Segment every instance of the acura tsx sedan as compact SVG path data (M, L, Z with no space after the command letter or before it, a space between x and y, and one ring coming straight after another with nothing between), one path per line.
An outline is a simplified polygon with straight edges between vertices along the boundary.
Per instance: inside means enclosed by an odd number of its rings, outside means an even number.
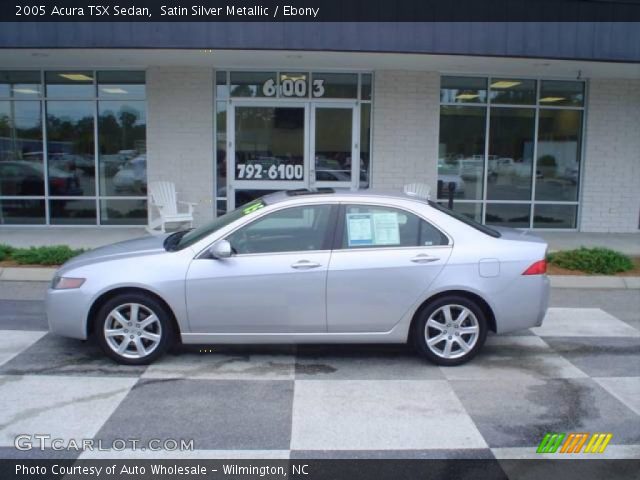
M467 362L481 349L489 330L499 334L541 325L547 309L549 290L545 260L547 245L543 240L524 231L483 225L416 195L322 189L273 193L240 207L199 228L127 241L92 250L69 261L58 270L47 294L47 316L51 332L80 340L94 336L106 355L123 364L146 364L158 358L175 342L187 344L324 343L413 343L421 354L438 365L451 366Z

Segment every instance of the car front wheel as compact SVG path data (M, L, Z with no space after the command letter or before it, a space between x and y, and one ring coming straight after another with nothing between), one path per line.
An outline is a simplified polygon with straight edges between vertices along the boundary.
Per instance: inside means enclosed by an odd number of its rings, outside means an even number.
M119 363L129 365L140 365L149 364L159 357L169 348L174 336L173 326L170 315L159 301L143 294L123 294L115 297L106 302L100 309L95 319L94 330L99 344L105 354Z
M484 344L487 333L487 323L485 315L481 308L473 301L465 297L454 295L440 298L430 304L420 312L415 327L414 338L418 351L435 364L445 366L453 366L465 363L473 358Z

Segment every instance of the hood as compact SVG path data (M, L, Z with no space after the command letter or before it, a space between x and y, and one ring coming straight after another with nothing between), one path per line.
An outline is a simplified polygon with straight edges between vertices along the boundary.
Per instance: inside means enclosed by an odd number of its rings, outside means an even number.
M521 230L513 228L499 226L489 225L490 228L497 231L501 234L501 238L506 240L517 241L531 242L538 243L547 243L545 240L531 233L530 230Z
M60 270L65 270L69 268L103 261L112 259L121 258L165 252L163 245L165 238L170 234L165 234L157 236L147 236L120 242L94 249L73 258L64 264Z

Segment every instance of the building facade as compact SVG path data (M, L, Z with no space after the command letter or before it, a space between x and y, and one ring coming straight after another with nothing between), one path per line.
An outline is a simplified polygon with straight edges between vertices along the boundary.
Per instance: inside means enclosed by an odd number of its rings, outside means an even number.
M147 199L149 182L167 180L174 182L181 200L198 203L194 214L198 225L272 190L326 187L400 189L409 182L429 184L432 198L484 223L524 228L574 230L589 232L638 232L640 220L640 32L636 24L618 24L608 30L603 24L477 24L215 24L91 24L91 30L74 23L75 35L59 22L30 29L27 23L0 29L0 225L89 225L98 226L145 225L154 212Z

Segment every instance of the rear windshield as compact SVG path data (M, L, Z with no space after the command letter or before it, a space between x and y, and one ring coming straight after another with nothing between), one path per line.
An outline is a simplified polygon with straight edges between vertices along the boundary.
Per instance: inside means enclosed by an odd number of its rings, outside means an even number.
M501 233L487 226L477 222L468 217L467 216L444 207L432 201L429 201L429 205L434 208L464 223L483 233L492 237L497 238L501 237Z

